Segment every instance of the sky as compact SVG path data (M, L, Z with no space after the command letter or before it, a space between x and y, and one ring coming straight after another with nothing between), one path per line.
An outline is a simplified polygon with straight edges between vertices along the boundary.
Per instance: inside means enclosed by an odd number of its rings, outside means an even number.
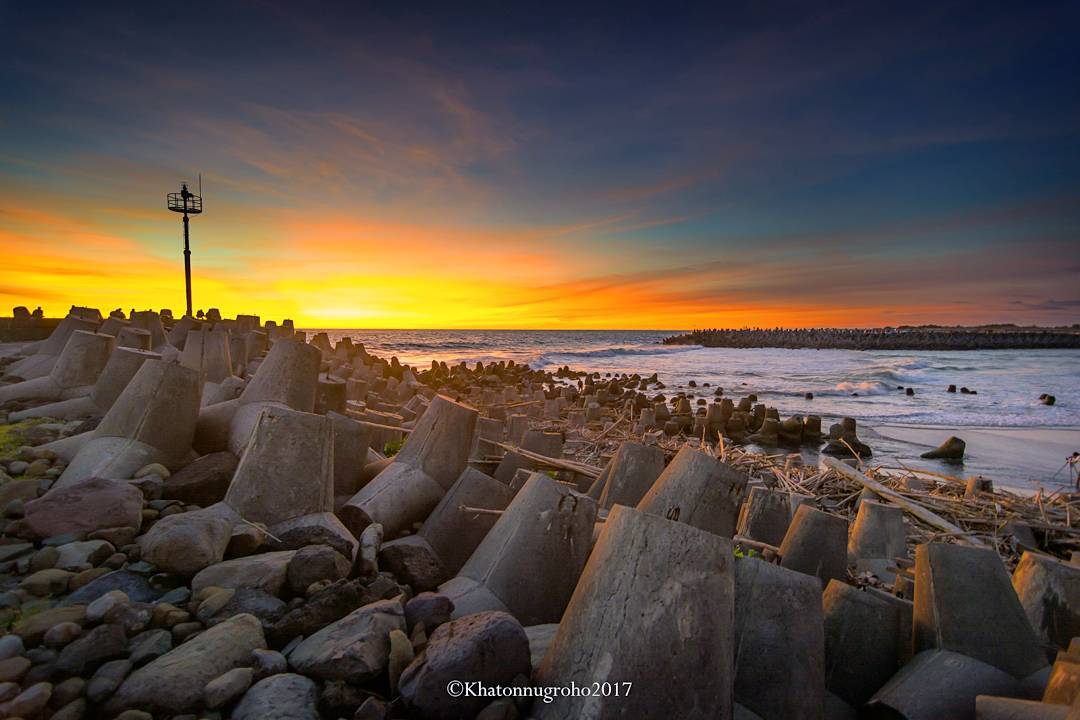
M205 212L191 220L194 308L293 319L300 328L676 328L766 326L874 326L919 323L1080 323L1080 61L1077 2L795 3L621 4L607 8L583 3L81 3L0 1L0 313L17 304L62 316L70 305L184 310L181 220L165 208L165 194L201 177Z

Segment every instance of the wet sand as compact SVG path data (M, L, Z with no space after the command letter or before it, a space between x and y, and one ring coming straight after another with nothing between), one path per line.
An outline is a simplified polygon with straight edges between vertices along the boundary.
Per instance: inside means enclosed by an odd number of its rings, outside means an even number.
M1069 468L1063 468L1067 455L1080 450L1080 428L1019 428L918 426L899 424L882 424L871 427L874 433L886 440L913 446L910 452L896 451L880 453L885 457L893 456L910 466L964 477L973 474L983 474L1002 486L1023 490L1035 490L1041 485L1049 489L1055 489L1069 482ZM941 444L950 434L959 437L968 444L963 463L920 459L918 455ZM1000 470L994 470L1003 467L1029 467L1028 477L1003 477ZM877 459L879 446L869 434L867 440L874 447Z

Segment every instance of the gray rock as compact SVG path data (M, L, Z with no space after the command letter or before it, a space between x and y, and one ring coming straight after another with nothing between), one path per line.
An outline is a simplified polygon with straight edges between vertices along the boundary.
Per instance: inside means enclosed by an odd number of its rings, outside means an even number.
M88 604L109 592L115 590L122 591L133 602L149 602L154 600L161 594L151 586L145 577L127 570L117 570L94 580L72 593L60 603L64 606L83 604Z
M143 559L156 565L159 569L185 576L190 576L223 560L231 534L233 523L221 515L208 510L171 515L161 519L138 541Z
M128 649L127 639L122 628L116 625L100 625L84 634L64 648L54 664L56 670L65 675L80 675L90 672L104 662L126 656Z
M430 592L421 592L406 603L405 608L405 616L410 632L421 621L424 625L425 631L429 634L436 628L442 624L449 621L454 608L453 602L446 596Z
M290 610L282 617L267 628L268 635L275 645L281 645L295 637L306 636L343 617L356 608L378 599L370 597L360 585L358 581L339 581L310 596L306 602Z
M218 624L236 615L245 613L253 615L265 626L269 625L278 620L286 611L287 607L286 603L276 597L256 588L248 588L244 587L231 592L231 596L216 612L206 618L200 617L203 622L209 626ZM202 615L202 605L198 614Z
M88 682L86 690L87 698L94 703L100 703L109 698L121 684L132 668L132 663L125 659L108 662L102 665Z
M0 637L0 661L13 657L21 655L26 651L21 637L13 634L9 634Z
M205 587L214 586L227 588L254 587L276 596L280 596L286 588L287 570L288 564L294 555L295 551L278 551L230 560L213 565L199 572L192 581L191 590L196 594Z
M405 630L404 611L399 602L386 600L366 605L312 635L295 648L289 657L290 665L300 673L325 680L338 679L360 682L374 677L385 671L390 647L389 634L393 629Z
M212 710L224 708L236 701L250 688L253 678L253 670L248 667L239 667L226 672L208 683L205 688L205 705Z
M313 681L304 676L290 673L282 673L263 679L251 687L234 710L232 716L233 720L321 720L317 707L317 687Z
M254 616L244 614L236 616L205 631L161 657L132 673L106 705L106 711L115 713L130 708L146 708L166 714L196 709L203 700L205 686L211 680L234 668L250 665L251 650L266 647L260 623Z
M162 490L162 497L205 507L223 500L239 460L231 452L223 451L209 454L199 458L165 480Z
M430 637L427 647L406 669L400 678L399 690L404 702L427 718L473 717L490 702L490 698L468 697L450 698L446 692L447 684L452 680L481 682L487 685L510 685L517 675L530 676L531 666L529 643L525 631L517 620L507 613L495 611L473 614L442 625Z
M278 674L287 672L288 668L287 661L283 654L274 650L260 649L256 649L252 651L252 668L254 672L254 677L256 681L261 680L267 677Z
M112 527L124 526L141 527L143 498L139 490L125 482L94 478L66 487L54 489L42 497L26 503L24 517L22 521L35 537L46 538L68 532L89 532Z
M392 573L399 582L410 585L416 592L432 591L438 588L439 584L448 578L440 560L430 546L424 543L395 542L383 545L378 555L378 562L380 569Z
M172 648L172 636L170 630L157 629L146 631L132 638L130 642L130 660L134 665L139 666L156 659L169 652Z
M290 561L287 568L287 581L290 591L295 595L304 595L308 585L323 580L335 581L347 577L351 568L351 561L328 545L311 545L298 550Z

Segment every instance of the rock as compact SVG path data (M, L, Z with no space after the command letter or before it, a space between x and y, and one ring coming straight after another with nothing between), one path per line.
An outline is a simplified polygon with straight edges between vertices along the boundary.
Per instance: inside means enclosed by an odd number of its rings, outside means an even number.
M388 675L391 691L396 693L398 686L398 681L402 673L414 658L414 650L408 637L403 631L395 629L389 633L390 649L388 659Z
M121 659L104 663L91 678L87 684L86 693L89 700L94 703L104 702L113 694L133 667L131 662L125 659Z
M67 645L76 639L82 632L82 627L80 624L68 621L59 623L48 630L43 638L44 644L48 647L59 649Z
M12 700L0 707L0 713L9 718L24 717L28 718L36 715L46 707L52 694L53 686L47 682L39 682L26 689Z
M356 711L353 716L353 720L385 720L390 717L390 713L389 704L373 696L367 698Z
M123 628L117 625L100 625L84 634L62 650L54 665L57 671L66 675L81 675L91 671L106 661L122 658L127 655L128 647L127 641Z
M298 645L289 656L290 665L303 674L325 680L338 679L360 682L377 676L386 668L389 649L389 634L391 630L405 628L404 611L399 602L388 600L365 605L313 634Z
M50 595L59 595L67 592L68 584L74 573L59 569L52 568L41 570L25 578L19 583L19 587L26 592L39 597L44 597Z
M151 475L155 475L163 479L168 478L171 474L169 470L163 465L159 463L151 463L144 466L135 472L132 477L135 479L140 479Z
M231 452L222 451L205 455L190 463L174 475L166 477L162 490L162 498L179 500L185 503L207 507L223 500L236 469L239 460Z
M32 665L31 660L25 657L19 656L0 661L0 682L20 683Z
M271 526L269 532L277 540L271 540L271 548L277 550L296 550L309 545L328 545L347 558L352 558L356 553L358 541L333 513L314 513L293 518Z
M920 456L925 459L941 459L958 460L963 459L965 451L966 443L961 439L952 435L936 449L924 453Z
M58 710L52 715L51 720L81 720L87 715L87 703L85 699L79 698L66 704Z
M85 604L52 608L36 614L26 615L13 626L12 631L19 636L27 646L33 647L41 643L45 634L50 628L59 623L69 621L76 622L81 624L85 622Z
M33 553L30 559L30 570L32 573L47 569L51 569L55 567L60 556L60 552L58 548L54 546L45 546Z
M113 590L107 592L87 605L86 610L86 618L88 622L97 622L103 619L116 607L129 604L130 600L126 594L119 590Z
M112 591L121 591L131 602L147 602L157 599L160 593L153 589L145 577L129 570L117 570L94 580L70 595L62 601L62 605L90 603L95 600Z
M251 686L253 679L253 670L248 667L239 667L226 672L208 683L205 688L205 704L209 709L214 710L227 707L240 698Z
M14 634L8 634L0 637L0 660L5 660L9 658L21 655L25 652L24 645L21 637Z
M383 526L377 523L371 523L363 531L359 539L359 550L355 558L355 573L358 577L367 578L374 576L379 572L378 563L378 555L383 539Z
M425 629L429 634L437 627L450 620L454 608L453 603L448 597L431 592L422 592L409 600L405 606L405 615L407 624L410 631L419 623L423 623Z
M102 566L103 567L90 568L77 573L69 582L68 591L73 592L99 578L111 572L110 568Z
M75 700L84 694L86 685L86 681L82 678L74 677L65 680L55 685L50 700L50 705L54 707L61 707Z
M235 615L245 613L253 615L266 627L279 619L287 610L287 604L276 597L256 588L236 588L222 591L224 595L224 603L216 608L214 612L203 612L206 601L199 608L199 619L207 625L212 626L224 621Z
M427 647L404 671L399 681L399 691L404 702L426 718L453 718L474 716L490 701L486 697L464 697L452 698L447 695L447 684L452 680L467 682L480 682L486 685L510 685L517 675L529 676L531 667L528 639L520 623L507 613L495 611L474 614L442 625L431 635Z
M378 598L369 598L358 581L338 581L312 595L305 603L287 611L285 615L270 625L267 631L274 645L280 645L295 637L308 635L344 617L354 609Z
M315 683L305 676L284 672L259 681L249 689L232 713L232 720L320 720L317 704L318 691Z
M256 649L252 651L251 659L254 678L257 681L270 676L287 672L288 666L286 658L279 652L273 650L261 649Z
M380 568L393 574L398 581L409 585L417 592L424 592L434 590L446 579L446 574L438 557L429 545L404 542L397 542L383 545L378 555L378 562Z
M212 511L205 510L172 515L161 519L145 534L138 539L142 559L152 563L162 570L185 576L191 576L206 568L222 561L230 539L233 523L225 517Z
M254 616L241 614L209 629L131 674L106 705L106 711L114 712L133 707L146 707L165 714L173 714L197 708L203 699L205 686L211 680L236 667L246 666L250 663L251 651L266 646L261 626Z
M76 572L97 566L115 552L115 548L109 543L103 540L89 540L85 541L68 543L59 548L56 562L54 566L60 569Z
M306 588L315 582L322 580L336 581L347 577L351 568L351 561L328 545L311 545L298 550L287 565L287 583L293 595L304 595Z
M215 586L229 588L254 587L276 596L280 596L286 588L287 568L296 551L278 551L230 560L212 565L199 572L192 580L191 588L196 594L200 589L210 586Z
M172 648L172 633L168 630L156 629L142 632L131 639L130 644L130 660L134 665L139 666L156 659L169 652Z
M92 478L67 487L52 490L42 497L26 503L25 515L22 521L34 537L45 538L69 532L87 532L121 526L141 527L143 498L140 491L126 482L96 478Z

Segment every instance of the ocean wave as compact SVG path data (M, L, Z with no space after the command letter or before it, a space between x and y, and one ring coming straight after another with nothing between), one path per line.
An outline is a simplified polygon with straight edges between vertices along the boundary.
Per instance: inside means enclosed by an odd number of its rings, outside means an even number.
M848 394L856 392L862 395L880 395L889 393L893 391L892 387L883 382L877 381L863 381L861 382L840 382L835 386L835 390Z

